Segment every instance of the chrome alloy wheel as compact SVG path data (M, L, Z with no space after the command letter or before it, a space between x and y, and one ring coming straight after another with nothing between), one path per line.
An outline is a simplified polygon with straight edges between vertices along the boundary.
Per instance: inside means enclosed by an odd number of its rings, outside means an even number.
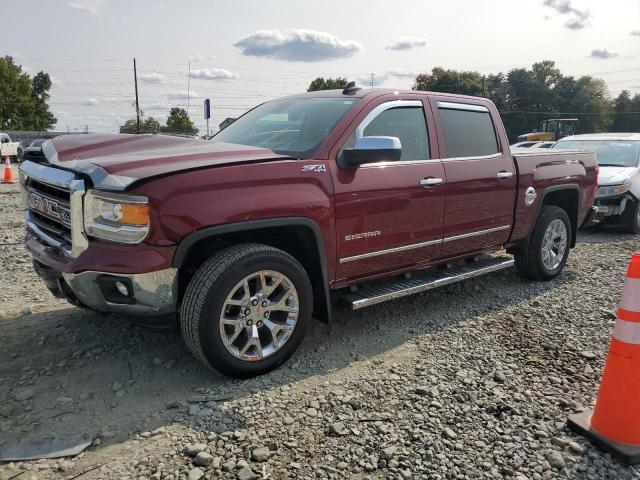
M291 280L277 271L264 270L250 274L235 285L225 300L220 317L220 333L224 346L234 357L247 361L258 361L273 355L290 339L297 322L299 307L298 294Z
M548 226L543 237L542 248L542 259L544 266L548 271L552 271L560 266L564 258L566 252L568 235L567 229L565 223L559 219L554 219Z

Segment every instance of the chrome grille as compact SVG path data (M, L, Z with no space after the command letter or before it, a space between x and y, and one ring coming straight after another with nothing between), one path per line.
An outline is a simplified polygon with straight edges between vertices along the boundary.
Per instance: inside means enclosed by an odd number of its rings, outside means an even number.
M24 189L26 208L25 217L28 230L43 243L59 249L67 256L74 257L87 248L88 242L84 232L82 203L85 190L83 180L79 179L74 173L25 160L20 167L21 183Z

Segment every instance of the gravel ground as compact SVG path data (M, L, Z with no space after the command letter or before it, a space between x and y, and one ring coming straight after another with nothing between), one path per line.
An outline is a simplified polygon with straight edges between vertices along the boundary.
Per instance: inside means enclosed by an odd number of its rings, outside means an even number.
M86 479L315 478L504 478L527 479L566 478L640 478L637 469L622 466L565 428L566 417L592 405L595 399L629 255L640 247L638 237L607 231L582 233L562 276L549 283L530 283L511 270L352 313L339 313L333 326L317 323L301 349L287 365L259 379L234 381L205 370L193 359L177 335L148 332L116 316L102 316L76 309L50 295L33 272L22 242L21 204L14 185L0 185L1 251L0 452L17 442L47 438L66 439L82 434L93 444L76 458L0 464L0 479Z

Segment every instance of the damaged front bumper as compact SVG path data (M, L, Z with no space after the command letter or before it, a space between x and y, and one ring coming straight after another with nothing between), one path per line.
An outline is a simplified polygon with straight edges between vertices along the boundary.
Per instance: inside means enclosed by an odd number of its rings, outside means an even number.
M591 226L607 222L619 223L621 218L625 213L626 209L631 207L634 204L635 200L629 193L610 197L595 198L594 207L595 211L590 220L587 226Z
M72 303L95 311L117 313L136 316L163 316L172 314L176 312L175 295L175 285L177 270L172 268L147 273L133 274L118 274L95 271L87 271L79 273L70 273L60 272L34 259L34 268L52 293L59 298L66 298Z

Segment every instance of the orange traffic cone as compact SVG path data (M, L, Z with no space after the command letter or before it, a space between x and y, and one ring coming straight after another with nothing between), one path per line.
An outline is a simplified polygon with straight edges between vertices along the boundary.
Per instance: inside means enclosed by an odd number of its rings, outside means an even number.
M5 166L3 183L14 183L16 182L11 165L9 156L5 156Z
M632 257L628 270L616 323L598 397L593 411L569 416L568 426L573 430L585 436L601 448L611 453L627 464L640 463L640 253L636 253Z

